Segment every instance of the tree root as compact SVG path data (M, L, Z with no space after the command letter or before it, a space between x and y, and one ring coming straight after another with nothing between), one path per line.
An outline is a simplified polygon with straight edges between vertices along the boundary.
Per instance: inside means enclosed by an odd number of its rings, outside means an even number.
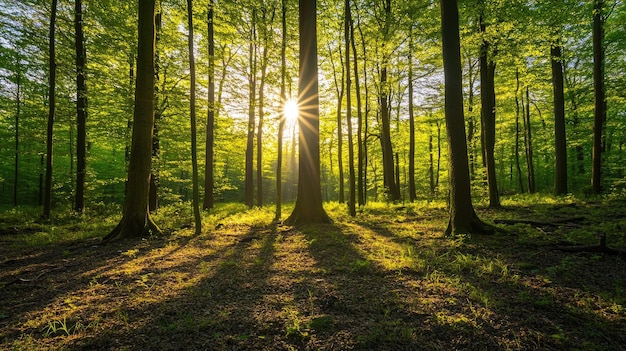
M527 224L535 226L556 226L568 223L584 220L584 217L574 217L570 218L557 219L550 221L541 221L521 219L495 219L493 223L500 224L513 225L518 223L523 224Z
M103 238L103 242L109 242L127 238L139 238L153 235L162 234L162 230L154 222L147 213L147 216L143 221L134 221L128 220L126 216L124 216L118 225L107 235Z
M595 245L581 245L565 246L561 245L556 247L556 248L561 251L578 253L576 252L584 252L601 253L621 256L626 258L626 251L611 248L606 245L606 234L603 233L600 238L599 244Z

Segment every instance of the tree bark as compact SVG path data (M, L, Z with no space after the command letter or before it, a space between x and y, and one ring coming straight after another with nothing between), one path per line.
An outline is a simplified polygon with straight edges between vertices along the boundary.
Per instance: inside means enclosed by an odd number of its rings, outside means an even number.
M264 114L264 105L266 76L267 72L268 52L268 43L269 43L267 30L267 18L266 13L267 9L263 8L262 11L263 39L263 53L261 59L261 72L259 92L259 119L257 127L257 176L257 203L259 207L263 207L263 165L262 161L263 155L263 150L262 146L263 138ZM275 11L272 7L271 12ZM271 21L273 21L273 12Z
M595 107L594 114L593 140L592 155L592 168L591 185L593 194L600 194L602 191L602 155L604 147L604 139L603 130L606 119L606 106L604 86L604 50L603 46L604 36L604 16L603 12L604 0L594 0L593 21L593 60L594 64L593 68L594 84L594 103Z
M57 10L57 0L52 0L49 28L49 89L48 93L49 97L48 106L49 107L47 125L46 158L46 166L43 217L45 220L50 219L52 190L52 176L53 154L53 131L55 115L56 102L55 98L56 84L55 30Z
M187 0L188 20L188 41L189 59L190 81L190 104L191 148L192 172L192 202L195 226L195 234L197 235L201 234L202 229L200 209L199 198L199 181L197 155L196 106L196 76L195 65L194 42L193 13L193 0Z
M535 175L534 168L534 163L533 158L534 154L532 138L532 129L530 117L530 107L529 88L527 85L526 90L526 94L525 105L526 103L524 122L525 131L526 151L527 172L528 184L528 191L530 194L535 193L536 189Z
M207 20L208 25L208 64L209 68L208 81L208 109L206 122L205 149L205 169L204 192L203 209L207 210L213 208L214 204L214 139L215 111L216 107L215 102L215 52L214 29L214 0L209 0Z
M135 237L140 237L153 233L160 233L161 231L152 220L148 208L148 199L151 165L151 152L154 117L154 79L155 27L155 0L139 0L138 13L138 38L137 75L135 91L135 103L127 186L123 215L119 225L103 239L107 241Z
M84 45L84 39L82 9L82 0L75 0L74 24L75 28L76 76L77 94L77 100L76 104L77 112L77 129L76 146L77 159L76 182L76 187L74 211L82 213L84 206L85 183L86 167L86 131L87 109L87 89L85 80L86 52Z
M13 191L13 205L16 206L18 205L18 198L19 170L19 141L21 109L21 105L22 83L21 81L22 77L20 62L21 58L17 54L16 65L17 70L16 85L16 102L17 100L16 109L15 119L14 148L14 168Z
M453 235L467 233L486 232L485 226L475 213L471 198L468 160L463 107L462 76L460 54L460 44L457 0L440 0L442 27L442 41L445 87L445 115L449 154L450 190L450 218L446 231L446 235Z
M519 136L520 132L520 116L519 87L519 70L516 69L516 80L515 101L516 105L515 126L515 146L514 151L515 163L517 174L517 179L520 193L524 193L524 186L522 173L520 163L519 156L520 148L519 144L520 144Z
M248 123L247 137L245 179L245 204L250 208L252 208L254 204L254 191L253 168L254 144L255 115L256 99L256 15L256 9L252 9L252 18L251 33L252 39L249 45L249 91L249 100Z
M412 32L412 26L409 33L408 77L408 89L409 127L409 148L408 183L409 199L411 203L417 199L415 184L415 126L414 107L413 94L414 90L413 83L413 66L412 53L413 49Z
M487 40L483 38L481 45L480 62L481 90L481 113L482 125L484 133L484 150L485 162L487 170L487 180L489 196L489 207L495 208L500 207L500 203L497 182L495 160L494 150L495 146L495 127L496 115L494 78L495 74L495 63L489 59L489 55L490 45ZM480 32L484 35L486 31L486 27L482 15L480 18Z
M400 201L400 193L398 185L395 180L394 154L391 140L390 115L388 84L387 74L388 76L389 55L385 51L385 46L390 39L390 29L392 17L391 4L390 0L384 0L385 21L383 31L383 56L381 66L379 100L381 123L381 131L380 140L383 158L383 167L384 181L388 198L391 201Z
M276 184L276 203L275 220L279 221L282 215L282 174L283 144L283 137L285 125L285 112L284 108L287 100L286 95L286 56L287 34L286 15L287 17L287 7L286 0L281 0L281 23L282 29L281 33L282 37L281 44L281 72L280 103L277 149Z
M364 156L363 133L363 121L362 104L360 88L358 64L354 30L354 24L352 20L349 22L350 28L350 39L354 60L354 66L355 88L357 107L357 186L356 184L357 190L358 205L362 207L365 203L364 174Z
M561 49L560 45L554 44L551 48L551 64L553 91L554 96L555 140L555 184L554 191L556 195L562 195L566 194L568 190L567 185L567 149L565 115L565 104L562 60Z
M350 31L352 19L351 17L350 0L345 0L345 25L344 29L345 47L345 61L346 83L346 115L348 135L349 180L349 200L348 205L349 215L353 217L356 216L356 185L354 163L354 144L352 130L353 132L352 124L351 87L350 64L350 48L351 36Z
M337 163L339 176L338 185L338 203L345 203L344 175L343 160L343 127L341 111L344 94L345 72L345 67L341 64L341 79L339 83L336 72L337 71L332 58L332 50L329 45L329 55L334 77L335 88L337 95L337 109L336 113L337 133ZM340 55L342 54L341 49L339 47Z
M293 212L285 222L291 225L301 225L315 223L329 223L330 219L323 208L322 203L320 173L319 126L318 66L317 57L316 12L316 0L299 0L299 46L300 50L299 61L299 91L298 96L299 116L298 120L299 132L299 169L298 192L295 206Z

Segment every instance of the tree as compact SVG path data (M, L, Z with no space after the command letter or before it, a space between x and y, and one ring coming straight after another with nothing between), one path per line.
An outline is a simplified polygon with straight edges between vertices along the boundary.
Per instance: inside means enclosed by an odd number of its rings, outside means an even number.
M249 71L248 75L249 87L248 116L247 142L246 147L245 176L245 204L251 209L254 204L254 190L253 167L254 145L255 114L256 98L256 73L257 69L256 22L256 8L252 8L251 20L252 20L250 32L249 57Z
M81 213L84 208L85 178L86 172L86 132L87 110L87 88L85 80L86 56L86 51L84 45L83 18L82 0L75 0L74 22L75 28L76 75L77 97L76 105L77 115L76 124L77 128L76 147L77 162L76 177L76 189L74 211Z
M392 15L391 0L385 0L383 4L385 18L383 28L383 54L380 75L379 100L381 125L380 140L383 158L383 164L384 182L390 201L400 201L400 193L399 184L396 183L394 161L394 156L391 139L390 114L390 97L388 83L389 54L385 52L385 46L389 45L391 37L391 27Z
M51 11L49 29L49 67L48 92L49 96L48 107L47 135L46 148L46 166L45 183L44 200L43 219L50 219L52 191L52 176L53 154L53 132L56 102L55 98L56 86L56 68L55 45L55 30L57 10L57 0L52 0L52 4Z
M299 169L298 190L296 202L293 212L285 222L291 225L298 225L316 223L329 223L330 219L323 208L322 201L320 175L319 134L319 111L318 78L316 19L316 0L299 0L299 83L298 98L299 114L298 118L299 136Z
M442 27L442 42L445 89L445 116L449 155L450 203L450 218L446 231L446 235L454 235L464 233L479 233L487 231L486 225L478 218L473 207L470 190L470 182L463 108L462 77L460 53L460 44L457 0L440 0L440 4Z
M345 17L344 21L345 57L346 85L346 115L348 132L349 162L349 200L348 207L350 216L356 216L356 185L354 163L354 144L353 139L351 95L350 59L350 48L351 36L350 31L352 19L351 17L350 0L345 0Z
M196 98L195 94L196 86L195 58L194 49L193 7L193 0L187 0L188 20L188 38L189 60L190 82L190 114L191 136L191 148L192 170L192 185L193 189L192 202L195 224L195 234L199 235L202 229L199 199L199 183L198 174L197 151L196 110Z
M601 180L602 176L602 155L604 147L603 127L606 120L606 106L604 86L604 50L603 46L604 30L603 24L604 20L603 8L604 4L604 0L594 0L593 19L593 66L594 88L594 103L595 107L594 114L592 161L592 171L591 180L592 192L595 194L600 194L602 190Z
M287 34L287 26L286 17L287 13L286 0L281 0L281 66L280 100L279 121L277 141L277 153L276 180L276 205L275 220L279 221L282 214L282 182L283 136L284 132L286 115L285 116L286 94L286 56Z
M215 52L214 29L214 0L209 0L207 20L208 36L207 35L208 47L208 63L209 67L208 82L208 109L206 122L205 155L205 169L204 196L203 207L205 210L213 208L214 204L214 137L215 115Z
M154 119L154 80L155 30L155 0L139 0L138 13L138 27L137 72L135 91L135 102L130 156L128 172L127 189L124 202L123 216L120 222L103 240L107 241L133 237L139 237L153 233L160 233L161 231L151 218L148 207L151 165L152 138Z
M482 129L484 137L484 160L487 170L487 180L489 196L489 207L500 207L499 194L497 184L495 160L494 152L496 128L495 124L496 118L495 83L494 85L495 71L495 63L489 54L490 50L490 44L485 37L481 41L480 56L481 99L481 111ZM480 32L486 36L486 27L483 14L481 14L479 20Z
M554 127L555 145L555 182L554 191L556 195L563 195L567 193L567 143L566 136L564 82L563 75L562 52L561 47L557 42L551 45L551 63L552 79L554 102L554 115L555 123Z

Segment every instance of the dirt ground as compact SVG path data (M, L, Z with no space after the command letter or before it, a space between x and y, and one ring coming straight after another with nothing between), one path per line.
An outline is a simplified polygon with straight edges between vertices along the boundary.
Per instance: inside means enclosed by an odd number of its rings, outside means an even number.
M97 238L81 239L31 247L8 245L8 238L32 235L26 228L5 229L0 237L0 349L7 350L494 350L626 350L626 260L623 255L588 252L573 253L560 250L565 244L587 244L602 232L606 233L608 246L620 246L623 238L621 212L626 207L620 204L551 205L478 212L487 222L497 218L531 218L544 222L533 224L498 225L499 231L491 236L442 238L446 215L445 208L425 209L409 206L367 211L353 219L340 215L333 224L295 228L267 222L246 224L234 214L195 237L191 229L176 230L165 236L104 244Z

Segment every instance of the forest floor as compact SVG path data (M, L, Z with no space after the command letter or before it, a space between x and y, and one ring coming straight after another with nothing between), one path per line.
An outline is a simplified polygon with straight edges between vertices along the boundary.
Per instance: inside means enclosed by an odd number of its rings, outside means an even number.
M63 217L44 225L31 220L25 210L0 211L0 350L496 350L626 350L626 256L591 252L572 253L559 249L569 244L595 245L603 232L609 247L625 249L626 201L618 199L585 202L571 198L536 197L519 201L505 198L503 209L494 210L478 207L479 216L491 224L497 219L523 219L537 221L533 224L496 225L500 230L491 236L442 237L448 216L444 204L369 205L354 218L347 217L345 205L325 204L335 223L297 228L272 223L272 207L239 212L240 207L226 205L205 216L202 235L194 236L186 209L163 209L155 218L166 230L163 236L104 244L99 239L115 226L119 213Z

